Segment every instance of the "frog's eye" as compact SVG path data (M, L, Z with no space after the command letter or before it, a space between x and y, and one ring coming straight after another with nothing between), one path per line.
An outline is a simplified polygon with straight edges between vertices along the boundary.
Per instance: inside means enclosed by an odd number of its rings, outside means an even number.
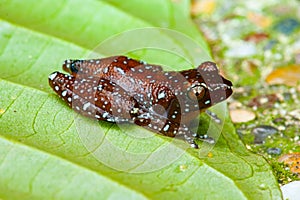
M188 98L192 100L195 100L195 96L198 100L203 98L205 94L205 87L201 85L197 85L193 87L187 92L187 94Z

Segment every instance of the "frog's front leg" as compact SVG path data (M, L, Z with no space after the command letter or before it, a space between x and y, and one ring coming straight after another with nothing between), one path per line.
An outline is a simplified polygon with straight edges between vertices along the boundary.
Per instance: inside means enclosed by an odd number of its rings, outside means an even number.
M192 148L198 148L198 146L195 142L196 139L204 141L204 142L213 143L214 141L213 139L207 136L200 136L196 133L192 132L186 125L175 122L168 119L160 115L158 115L154 113L145 112L134 118L134 123L140 126L143 126L148 129L152 131L157 132L163 135L171 137L175 137L184 140L190 144Z

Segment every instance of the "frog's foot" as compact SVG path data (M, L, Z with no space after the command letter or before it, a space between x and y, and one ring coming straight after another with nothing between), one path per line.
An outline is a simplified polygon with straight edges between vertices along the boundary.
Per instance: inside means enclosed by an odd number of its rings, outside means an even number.
M186 125L181 125L178 129L176 134L176 138L179 138L186 141L188 143L189 143L192 148L198 149L198 145L195 143L195 139L197 135L198 134L194 133L191 131L189 129Z
M195 141L198 140L205 142L209 144L214 144L215 142L215 140L207 135L198 135L198 134L193 132L188 129L188 127L184 126L182 127L184 128L179 128L178 135L177 133L176 138L177 136L181 138L189 143L191 147L198 149L199 148Z
M206 135L198 135L197 134L196 139L200 140L209 144L214 144L215 143L215 139L205 134Z
M205 111L207 115L217 123L220 124L222 123L222 121L217 115L217 114L209 110L207 110Z

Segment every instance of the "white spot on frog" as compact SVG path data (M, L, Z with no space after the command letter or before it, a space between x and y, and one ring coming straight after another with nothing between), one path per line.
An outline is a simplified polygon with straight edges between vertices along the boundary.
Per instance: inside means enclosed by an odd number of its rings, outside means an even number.
M89 101L88 103L86 103L83 105L83 109L84 111L88 109L87 108L91 105Z
M56 73L52 73L51 76L50 74L48 78L51 80L54 80L57 75L57 72L54 72Z
M65 97L67 94L67 90L64 90L61 94L61 96Z
M165 132L169 130L170 126L168 123L163 129L164 132L165 130Z
M158 99L162 99L166 97L165 91L163 91L158 94Z

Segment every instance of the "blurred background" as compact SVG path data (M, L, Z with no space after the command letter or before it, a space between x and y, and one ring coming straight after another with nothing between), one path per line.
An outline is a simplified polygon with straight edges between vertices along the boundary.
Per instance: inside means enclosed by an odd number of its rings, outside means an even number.
M241 1L197 0L192 3L191 12L195 21L205 36L211 47L213 56L217 63L221 63L227 69L224 73L232 79L235 85L235 92L229 104L231 118L237 129L238 134L245 144L247 148L254 152L262 155L272 164L280 185L299 179L300 164L300 108L299 104L300 82L300 2L295 0L287 1L272 0L262 1Z

